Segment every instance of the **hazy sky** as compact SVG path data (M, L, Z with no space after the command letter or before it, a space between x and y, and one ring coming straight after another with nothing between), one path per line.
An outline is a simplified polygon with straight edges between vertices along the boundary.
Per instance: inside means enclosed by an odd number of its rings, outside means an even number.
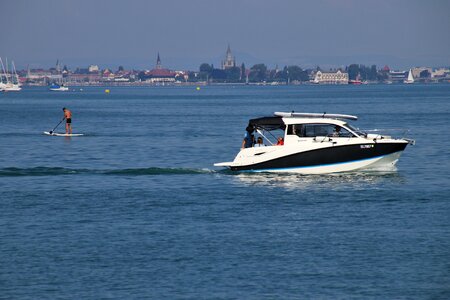
M229 0L225 1L205 0L170 0L166 1L136 0L52 0L0 0L0 56L14 59L18 67L44 67L53 66L57 59L72 68L98 64L102 67L153 68L159 50L163 66L174 69L198 69L199 63L206 62L219 66L229 43L238 63L244 62L248 67L256 63L265 63L270 67L297 64L303 67L324 66L339 66L354 63L388 65L394 68L406 68L410 66L425 65L431 66L450 65L450 1L384 0L313 0L309 1L289 0Z

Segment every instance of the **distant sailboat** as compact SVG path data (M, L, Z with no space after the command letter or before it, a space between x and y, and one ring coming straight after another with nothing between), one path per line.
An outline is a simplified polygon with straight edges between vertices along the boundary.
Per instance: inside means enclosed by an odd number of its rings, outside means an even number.
M21 89L19 78L17 74L14 62L12 60L12 69L14 74L9 74L8 70L7 72L8 64L6 67L6 71L3 62L0 57L0 60L6 81L6 83L3 83L3 79L0 85L0 90L6 92L16 91L20 91L22 88ZM11 77L11 81L10 82L9 77Z
M0 91L4 91L9 81L8 78L3 62L3 61L0 56L0 61L2 68L3 72L0 76ZM5 83L3 79L3 78L5 78Z
M11 82L11 86L8 90L7 88L6 91L18 91L22 90L18 74L17 73L16 68L14 62L15 61L12 61L13 73L14 71L15 84L12 78Z
M408 78L405 80L404 81L405 84L410 84L414 83L414 79L412 74L412 70L410 69L408 74Z

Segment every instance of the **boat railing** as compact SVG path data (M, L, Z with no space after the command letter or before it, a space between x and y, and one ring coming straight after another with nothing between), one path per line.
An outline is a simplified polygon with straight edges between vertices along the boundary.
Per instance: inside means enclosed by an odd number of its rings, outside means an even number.
M391 137L399 137L404 140L408 141L409 144L414 145L415 145L415 140L408 137L407 136L409 135L410 131L409 129L401 128L388 128L384 129L376 129L364 130L364 132L370 133L374 133L384 137L386 137L386 133L387 134Z

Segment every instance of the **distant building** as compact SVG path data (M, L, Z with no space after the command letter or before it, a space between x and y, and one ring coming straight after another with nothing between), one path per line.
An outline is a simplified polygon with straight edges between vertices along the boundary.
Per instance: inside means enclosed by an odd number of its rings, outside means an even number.
M102 73L102 80L105 81L110 81L114 80L115 76L115 75L110 69L106 68Z
M49 78L53 75L52 74L49 70L39 69L28 69L27 72L27 78L30 80L37 80L45 78Z
M99 68L98 65L90 65L88 68L89 73L94 73L99 72Z
M440 68L433 71L432 70L431 77L434 78L444 78L450 75L450 69L448 68Z
M162 66L160 56L158 52L157 59L157 60L155 68L149 71L145 71L143 75L141 75L141 81L144 81L150 83L171 83L175 82L176 73L170 70L162 68Z
M20 80L25 80L27 83L32 84L37 84L46 85L50 82L52 82L63 79L61 75L58 75L60 76L53 74L50 70L38 69L28 69L26 73L25 74L24 73L25 79L20 78Z
M222 61L222 68L223 70L231 68L236 67L236 63L235 59L232 54L231 51L229 44L226 53L225 59L226 60Z
M432 68L430 67L415 67L417 68L413 68L412 71L413 78L421 78L421 73L424 74L421 72L427 71L429 75L430 78L432 73Z
M77 68L74 72L74 74L89 74L90 72L89 73L89 68Z
M389 80L393 82L402 82L407 79L408 73L407 71L392 71L392 69L389 73Z
M342 72L339 70L335 72L323 72L319 70L315 73L314 78L312 82L318 84L348 84L349 78L349 77L348 73L344 72Z
M101 74L97 73L72 73L74 74L69 74L67 77L67 82L71 84L94 84L99 83L102 79L102 78Z

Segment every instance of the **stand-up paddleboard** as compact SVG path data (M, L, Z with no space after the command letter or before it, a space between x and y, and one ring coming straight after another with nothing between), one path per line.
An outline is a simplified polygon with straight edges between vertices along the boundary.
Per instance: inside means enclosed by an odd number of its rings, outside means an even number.
M62 133L50 132L52 133L45 131L44 133L45 135L54 136L72 137L82 136L85 134L74 133L70 134Z

